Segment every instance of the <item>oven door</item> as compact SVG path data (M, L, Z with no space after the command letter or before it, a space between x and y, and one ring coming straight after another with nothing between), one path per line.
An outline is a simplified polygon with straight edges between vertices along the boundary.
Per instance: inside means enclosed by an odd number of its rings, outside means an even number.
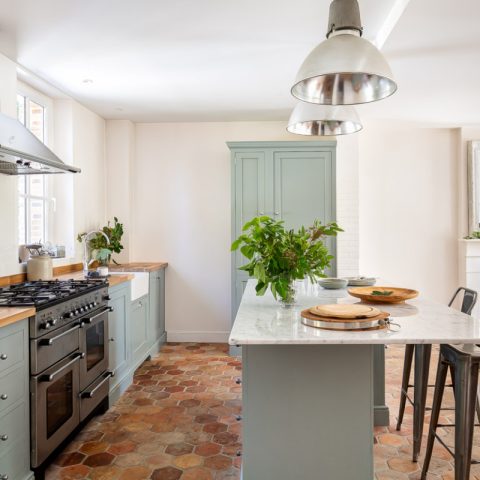
M111 307L106 306L81 319L83 326L80 332L80 350L85 354L80 364L80 390L83 390L108 369L108 314L111 310Z
M79 350L79 332L83 325L81 322L75 322L49 333L38 339L34 339L30 341L31 360L30 369L32 375L36 375L54 364L64 358L68 355Z
M41 374L31 378L31 384L30 388L32 397L31 414L31 438L32 442L31 459L32 467L40 466L53 451L79 424L79 363L83 356L82 352L75 352L59 362Z

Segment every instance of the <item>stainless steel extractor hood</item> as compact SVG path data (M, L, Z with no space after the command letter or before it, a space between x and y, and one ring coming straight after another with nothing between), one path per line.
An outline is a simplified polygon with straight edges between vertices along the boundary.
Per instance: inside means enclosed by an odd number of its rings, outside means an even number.
M17 120L0 113L0 173L10 175L36 174L73 173L81 172L79 168L67 165L63 162L32 133Z

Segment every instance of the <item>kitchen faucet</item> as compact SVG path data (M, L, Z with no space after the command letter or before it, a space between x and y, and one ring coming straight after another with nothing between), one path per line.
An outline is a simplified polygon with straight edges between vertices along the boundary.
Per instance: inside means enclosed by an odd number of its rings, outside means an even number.
M93 259L89 261L88 258L88 241L90 236L94 234L100 234L104 236L107 241L107 245L110 241L107 235L101 230L95 230L88 232L84 237L84 249L83 268L83 272L85 277L88 277L89 265L92 263Z

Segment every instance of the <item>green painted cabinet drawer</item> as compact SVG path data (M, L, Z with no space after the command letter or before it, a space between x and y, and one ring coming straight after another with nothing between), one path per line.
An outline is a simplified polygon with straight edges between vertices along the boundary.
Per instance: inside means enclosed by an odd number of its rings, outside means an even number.
M26 347L27 344L25 339L26 331L23 327L23 322L19 322L0 329L0 375L4 372L16 366L25 361L28 353Z
M11 406L17 402L28 397L26 390L25 376L29 374L25 370L23 363L20 368L14 370L7 374L0 376L0 416Z
M0 418L0 456L14 444L23 438L28 437L28 415L26 403L21 403L1 417Z
M19 480L25 478L27 478L29 469L29 457L28 453L29 447L29 441L25 438L23 438L12 444L10 448L8 448L6 452L0 454L0 478L8 478L8 480Z

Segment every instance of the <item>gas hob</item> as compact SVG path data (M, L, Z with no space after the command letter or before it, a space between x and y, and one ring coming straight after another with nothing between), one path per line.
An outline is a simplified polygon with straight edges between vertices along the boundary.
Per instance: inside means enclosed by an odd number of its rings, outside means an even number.
M91 280L93 279L77 280L72 279L70 280L35 281L16 284L0 288L0 306L8 307L21 306L34 306L39 310L46 308L107 286L106 280Z

